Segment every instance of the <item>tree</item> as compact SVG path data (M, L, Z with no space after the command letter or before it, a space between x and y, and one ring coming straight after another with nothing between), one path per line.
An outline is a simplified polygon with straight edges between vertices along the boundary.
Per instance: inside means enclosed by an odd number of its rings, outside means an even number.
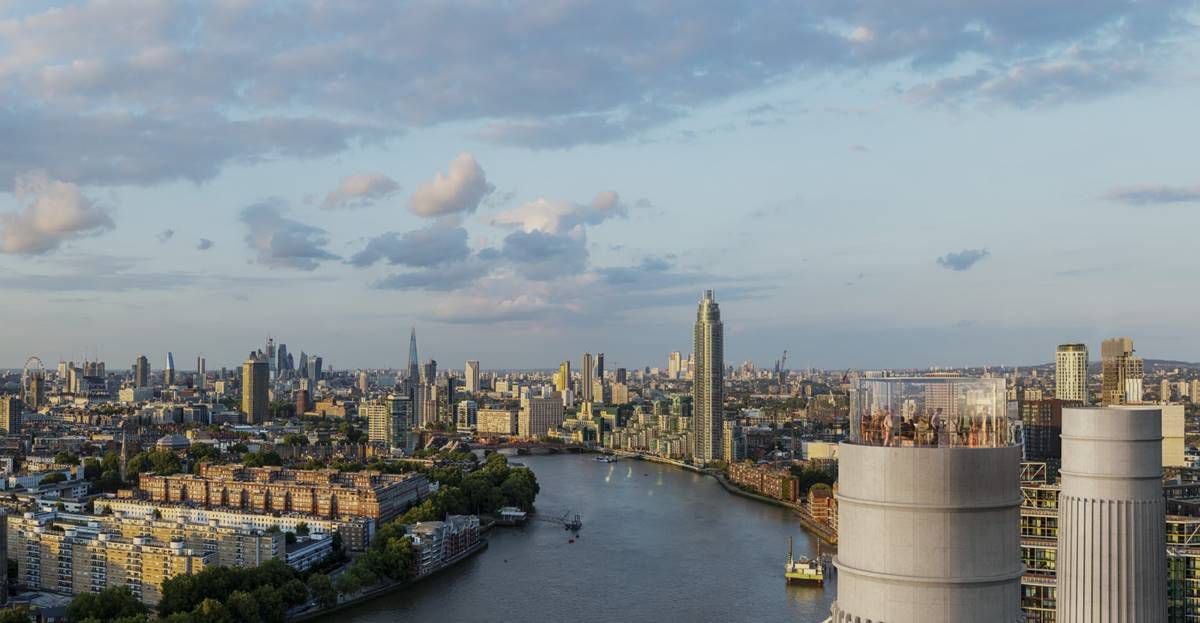
M72 454L66 451L61 451L54 455L54 463L62 465L78 465L79 461L79 457Z
M333 583L327 575L318 573L313 575L308 579L307 586L308 590L319 605L323 608L329 608L337 604L337 591L334 587Z
M28 609L24 607L14 607L0 610L0 623L29 623L30 619L30 614Z
M125 586L107 588L97 593L81 593L72 600L67 609L67 623L80 623L91 620L100 621L113 621L127 619L144 621L147 610L144 604Z
M67 477L61 472L53 472L42 478L39 482L39 486L60 483L66 481Z
M298 536L308 536L310 533L310 528L306 522L299 522L295 528L295 534Z
M99 478L103 472L103 468L100 460L93 458L89 458L84 461L84 478L90 481L93 481Z

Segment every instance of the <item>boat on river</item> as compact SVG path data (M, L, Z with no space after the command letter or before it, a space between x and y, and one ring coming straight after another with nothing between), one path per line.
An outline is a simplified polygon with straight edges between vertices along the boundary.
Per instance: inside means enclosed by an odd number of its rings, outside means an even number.
M820 556L811 559L804 556L793 558L793 541L789 536L789 543L787 560L785 568L785 577L788 583L804 583L823 584L824 578L824 565Z
M610 455L599 455L594 458L595 461L605 463L614 463L618 461L617 457Z

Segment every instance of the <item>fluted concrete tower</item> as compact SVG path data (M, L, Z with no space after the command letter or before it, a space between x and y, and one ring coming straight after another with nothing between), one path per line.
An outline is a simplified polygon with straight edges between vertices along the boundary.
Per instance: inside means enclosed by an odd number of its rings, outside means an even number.
M1061 472L1057 574L1057 619L1059 623L1145 623L1166 621L1165 502L1162 489L1162 437L1160 408L1143 407L1106 407L1102 408L1065 408L1062 417L1063 462Z
M1007 414L1004 380L950 377L862 378L851 397L851 432L839 449L839 549L835 562L838 572L837 597L831 609L832 623L1022 623L1020 592L1021 562L1019 530L1021 434L1019 421Z

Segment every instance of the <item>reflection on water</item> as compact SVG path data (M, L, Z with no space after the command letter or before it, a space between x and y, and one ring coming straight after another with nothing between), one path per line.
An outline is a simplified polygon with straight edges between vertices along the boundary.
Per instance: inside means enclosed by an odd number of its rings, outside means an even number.
M338 623L380 623L396 621L496 621L500 620L593 621L823 621L835 592L833 587L786 586L783 575L788 536L795 537L796 555L810 554L816 547L788 511L727 494L713 479L668 466L624 460L615 464L598 463L588 456L521 456L518 460L536 471L542 489L537 505L543 517L579 513L585 524L576 543L570 543L571 534L552 524L535 521L523 529L499 529L491 532L489 549L452 570L414 587L327 618Z

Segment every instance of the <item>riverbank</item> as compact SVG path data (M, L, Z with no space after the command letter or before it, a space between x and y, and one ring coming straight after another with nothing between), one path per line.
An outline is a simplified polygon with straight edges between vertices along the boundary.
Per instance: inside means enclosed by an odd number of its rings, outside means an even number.
M826 524L816 521L801 503L792 503L747 491L731 482L722 474L700 468L683 462L656 456L624 451L612 451L616 456L675 466L683 469L715 478L726 492L746 498L792 510L803 527L811 534L832 547L837 545L837 533Z
M289 616L287 620L293 622L298 622L311 620L338 612L414 586L447 570L452 568L461 562L488 548L488 541L482 538L474 546L448 561L436 570L430 573L405 582L394 582L367 590L351 599L340 602L336 605L329 608L312 610Z

